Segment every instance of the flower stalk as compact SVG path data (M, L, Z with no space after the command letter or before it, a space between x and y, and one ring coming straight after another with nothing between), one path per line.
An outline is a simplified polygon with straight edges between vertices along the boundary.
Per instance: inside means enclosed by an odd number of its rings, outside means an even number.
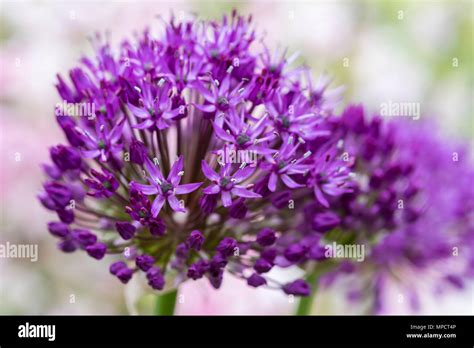
M155 315L166 316L171 316L175 314L177 294L178 294L178 289L174 289L165 293L157 295L155 304L154 313Z
M302 297L299 299L295 314L300 316L307 315L311 315L314 301L318 291L319 287L319 282L321 277L335 267L335 264L329 261L328 261L317 264L313 269L307 276L305 280L311 288L311 292L308 296Z

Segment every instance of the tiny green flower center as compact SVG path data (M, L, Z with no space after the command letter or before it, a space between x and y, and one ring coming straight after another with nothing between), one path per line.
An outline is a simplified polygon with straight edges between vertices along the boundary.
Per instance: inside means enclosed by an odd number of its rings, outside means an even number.
M105 149L106 146L104 141L102 140L101 139L98 143L98 148L102 150Z
M228 185L229 184L231 180L230 181L230 177L226 176L220 179L220 186L224 187Z
M153 65L152 64L147 62L147 63L144 64L144 70L148 71L152 69L153 67Z
M327 181L328 177L326 173L324 172L319 172L321 173L317 173L316 178L317 176L317 179L320 184L328 182Z
M290 121L288 117L284 115L282 115L281 117L280 115L280 120L283 127L285 128L289 128L290 124Z
M243 145L249 141L250 139L250 137L245 134L239 134L237 137L237 144L239 145Z
M173 185L169 184L171 183L165 182L161 184L160 187L164 195L165 194L168 192L172 189L173 189Z
M223 110L228 108L229 104L229 102L227 98L223 97L219 97L217 101L219 108Z

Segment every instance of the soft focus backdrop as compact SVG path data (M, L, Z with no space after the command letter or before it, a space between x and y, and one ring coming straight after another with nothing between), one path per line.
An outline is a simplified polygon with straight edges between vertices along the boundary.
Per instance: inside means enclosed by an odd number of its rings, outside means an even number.
M26 259L0 259L0 314L99 314L146 313L146 302L136 304L142 290L141 285L133 282L124 288L109 275L107 267L80 253L67 255L55 250L55 242L46 229L46 223L52 216L34 199L43 179L39 164L48 157L47 148L61 141L62 136L54 117L54 106L59 100L54 87L56 72L65 74L83 54L93 54L87 37L97 32L108 33L113 44L147 27L160 30L157 14L168 18L172 10L177 18L194 15L202 19L218 18L234 9L245 14L252 14L258 33L265 36L272 48L288 48L290 52L301 51L299 62L309 65L315 75L327 71L334 79L333 85L346 85L344 103L351 101L364 103L371 112L379 112L381 103L390 101L420 102L422 118L435 118L447 136L472 141L474 132L473 111L473 1L468 1L238 1L175 1L171 2L153 1L44 1L6 2L2 0L0 6L0 94L1 138L0 186L1 206L0 243L39 244L39 258L36 263ZM244 283L228 277L219 291L212 290L205 280L184 284L182 291L184 301L177 306L179 314L291 314L294 306L283 294L269 290L248 288ZM426 283L419 283L419 287L425 291L422 303L422 313L445 313L472 314L474 290L472 284L463 291L437 298L431 293ZM314 314L358 314L362 309L343 300L344 288L334 287L318 294L313 310ZM397 284L393 284L388 292L389 314L411 313L406 305L397 301Z

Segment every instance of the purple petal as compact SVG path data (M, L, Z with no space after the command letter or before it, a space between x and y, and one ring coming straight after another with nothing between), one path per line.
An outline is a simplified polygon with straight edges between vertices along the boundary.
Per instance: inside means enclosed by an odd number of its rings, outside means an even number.
M205 112L210 113L216 111L216 107L213 105L205 105L191 104L199 110Z
M189 183L191 184L186 184L177 186L175 189L176 194L186 194L194 191L202 185L202 183Z
M162 196L160 195L156 197L152 205L151 210L153 217L157 217L162 208L164 203L165 203L165 198Z
M167 197L168 202L173 210L175 211L184 212L186 211L181 205L179 200L173 195Z
M133 126L133 128L140 129L147 129L151 127L154 123L151 119L148 119L143 122Z
M113 128L110 133L110 141L114 143L118 141L122 135L124 124L125 118L122 118Z
M227 74L221 84L219 90L219 94L221 95L225 95L228 93L230 84L230 74Z
M234 141L234 137L229 134L220 127L218 126L213 122L213 127L217 137L225 141L232 142Z
M232 194L233 194L240 197L249 198L261 198L262 196L256 193L246 189L242 187L235 187L231 190Z
M137 183L132 181L131 186L136 189L142 193L146 195L150 195L157 194L158 192L158 188L154 186L150 185L146 185Z
M170 181L173 185L173 186L178 184L181 178L177 174L183 170L183 156L180 156L174 163L172 167L168 176L168 181Z
M221 190L220 186L214 184L210 186L205 188L203 191L203 193L208 194L216 194L220 192Z
M222 202L224 207L228 207L232 205L232 201L231 194L229 191L222 191Z
M278 177L273 171L270 175L268 183L268 188L271 192L275 192L276 188L277 181Z
M139 118L149 118L150 115L149 114L146 110L135 106L129 103L127 105L132 114Z
M210 91L205 87L203 83L199 81L195 81L192 85L192 88L198 90L199 94L203 96L208 102L214 102L214 98Z
M165 112L162 115L163 118L167 119L171 119L179 115L180 111L180 108L177 108L171 111Z
M233 175L233 177L236 181L236 183L239 183L245 180L254 173L255 169L255 167L248 166L244 167L246 168L240 169Z
M214 181L215 181L219 180L220 176L213 170L210 168L206 161L202 160L201 165L203 173L209 180Z
M329 208L329 204L327 200L322 192L317 185L314 188L314 192L315 196L317 199L324 207Z
M82 155L86 158L93 158L97 157L101 154L100 150L84 150L86 151L82 151Z
M159 168L148 158L146 158L145 161L144 165L146 169L152 178L156 180L157 178L161 181L165 181L165 180Z
M162 118L159 118L156 122L157 127L159 130L163 130L169 128L169 124L165 122L166 121Z
M291 188L295 188L304 187L304 185L300 184L299 184L296 182L290 177L286 174L284 174L280 176L283 182L284 182L287 187Z

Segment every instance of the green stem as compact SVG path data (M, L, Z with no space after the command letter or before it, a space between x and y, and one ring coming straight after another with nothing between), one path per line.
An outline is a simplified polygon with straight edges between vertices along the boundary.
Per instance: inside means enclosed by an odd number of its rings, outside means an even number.
M300 316L305 315L309 315L311 311L312 306L318 283L317 285L318 276L317 272L314 272L308 276L306 280L311 286L311 292L309 296L303 297L300 298L298 306L295 314Z
M306 278L306 280L311 287L311 292L308 296L300 298L297 309L294 315L310 315L315 295L318 287L318 283L320 276L325 274L332 269L336 264L330 261L326 261L316 265L316 266L312 271Z
M158 295L156 299L156 301L154 313L156 315L162 315L169 316L174 315L177 294L178 290L176 289L171 291L170 291L162 295Z

